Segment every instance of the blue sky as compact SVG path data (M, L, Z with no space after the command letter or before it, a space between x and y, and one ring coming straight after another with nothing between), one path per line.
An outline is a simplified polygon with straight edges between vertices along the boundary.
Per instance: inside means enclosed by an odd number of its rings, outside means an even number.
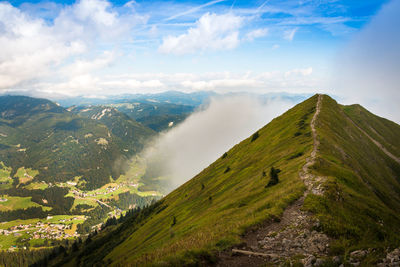
M74 96L78 95L97 96L125 93L143 93L176 90L186 91L211 90L223 92L248 91L258 93L279 92L302 93L324 92L341 95L333 89L332 77L338 65L338 60L348 46L371 22L389 1L366 0L362 1L319 0L259 1L112 1L100 0L60 1L4 1L0 3L0 92L34 92L39 95Z

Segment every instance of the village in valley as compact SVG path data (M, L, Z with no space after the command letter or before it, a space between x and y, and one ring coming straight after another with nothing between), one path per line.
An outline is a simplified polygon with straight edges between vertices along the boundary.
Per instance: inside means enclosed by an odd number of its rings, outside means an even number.
M86 217L82 215L71 216L65 215L57 215L55 216L47 216L47 218L41 219L15 220L17 221L4 222L0 223L0 249L4 249L13 250L17 249L17 245L11 245L11 241L19 241L24 244L25 250L27 244L28 244L34 247L40 247L50 240L57 240L72 239L80 237L76 230L78 224L85 221Z
M69 213L77 213L80 215L50 215L51 206L49 207L48 200L44 198L37 202L32 201L31 197L23 197L4 195L0 195L0 211L11 211L29 208L30 207L38 207L45 211L50 211L46 218L37 218L22 220L17 220L5 221L0 218L0 250L10 250L23 249L29 247L46 247L53 241L73 240L83 236L77 230L79 224L83 223L91 217L78 212L76 208L85 207L85 212L89 212L97 207L106 207L108 211L106 216L102 222L90 226L91 231L100 230L103 224L108 218L119 217L127 211L115 205L121 193L137 194L142 197L149 196L157 198L162 195L155 191L142 192L137 189L141 186L140 179L144 172L144 166L136 164L126 175L122 175L116 180L111 179L109 183L97 189L88 191L80 189L83 181L80 176L65 182L47 183L44 181L37 181L34 179L37 172L30 169L21 169L16 172L20 177L18 187L33 190L42 190L53 187L66 188L68 193L63 197L72 197L74 201ZM13 182L13 178L10 177L10 170L1 163L2 171L0 179L4 188ZM133 203L129 205L129 209L135 208L137 204Z

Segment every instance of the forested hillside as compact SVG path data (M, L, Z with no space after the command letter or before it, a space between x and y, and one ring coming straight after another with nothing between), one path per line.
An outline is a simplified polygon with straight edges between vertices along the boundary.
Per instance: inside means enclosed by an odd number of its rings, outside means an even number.
M111 133L118 138L116 141L119 147L123 147L123 151L129 155L133 155L141 151L148 140L156 134L153 130L137 122L125 114L112 107L106 106L82 106L78 107L72 107L67 110L79 115L102 123L107 126Z
M81 186L87 188L96 188L110 181L110 177L117 178L124 169L122 165L124 161L141 149L145 141L154 134L151 130L120 115L116 116L113 122L105 119L101 122L97 120L80 116L68 111L52 102L47 100L18 96L1 96L0 101L0 160L7 166L12 168L10 176L14 177L18 169L22 167L34 169L38 171L34 181L57 182L64 182L78 176L82 177Z
M195 110L195 106L186 105L155 101L150 99L151 100L132 100L128 102L112 104L110 105L133 119L154 130L158 132L165 130L171 127L175 126L181 122L187 117Z

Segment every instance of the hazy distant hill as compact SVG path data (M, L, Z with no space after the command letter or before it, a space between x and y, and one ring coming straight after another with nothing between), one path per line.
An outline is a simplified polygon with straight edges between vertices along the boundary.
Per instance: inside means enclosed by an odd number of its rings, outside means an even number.
M154 264L164 266L203 265L220 264L224 266L262 266L268 261L272 264L297 263L318 262L333 266L352 263L367 266L376 265L387 252L400 244L400 139L400 126L370 113L359 105L341 106L328 96L315 95L272 121L253 135L228 151L203 171L153 206L138 213L126 222L100 234L65 257L62 263L72 266L112 265L117 266ZM262 253L265 257L233 256L230 249L237 243L241 249L251 252ZM251 227L253 231L246 231Z
M190 93L185 93L177 91L169 91L165 92L152 94L128 94L111 96L98 98L94 97L89 98L87 97L76 97L56 99L62 106L67 107L75 105L77 106L82 105L103 105L115 103L149 102L158 103L167 103L179 105L183 105L192 106L196 107L208 101L210 97L217 95L216 93L209 91L202 91Z

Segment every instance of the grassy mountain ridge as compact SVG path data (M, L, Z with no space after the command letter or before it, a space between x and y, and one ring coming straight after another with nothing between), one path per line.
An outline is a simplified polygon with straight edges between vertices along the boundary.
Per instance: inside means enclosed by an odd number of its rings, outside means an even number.
M378 117L359 105L351 105L349 106L344 106L343 110L348 117L350 117L353 122L360 127L366 132L373 138L379 142L384 145L385 148L398 157L400 157L400 141L398 137L400 134L400 127L395 123L391 121L384 118Z
M256 228L269 221L277 220L288 206L303 195L305 188L299 174L313 148L313 140L310 123L316 110L317 96L313 96L275 119L252 136L238 144L192 179L168 195L139 220L129 222L116 227L114 231L100 233L91 246L82 246L81 250L64 259L65 265L110 265L114 266L137 265L186 265L209 264L215 260L216 251L223 250L242 242L241 236L251 227ZM358 105L342 106L328 96L324 96L315 126L319 143L314 164L309 168L315 177L322 177L322 194L307 193L302 210L309 211L319 220L318 230L331 237L330 255L338 255L346 262L351 251L358 249L371 249L362 263L366 266L376 265L386 249L400 246L400 237L398 230L400 223L400 164L383 150L390 150L395 156L399 148L396 135L400 130L400 126L370 113ZM269 178L268 174L271 167L280 169L278 184L268 187Z
M93 261L125 265L128 261L132 265L168 260L171 255L176 254L182 257L186 250L211 250L225 248L240 241L239 235L248 227L269 219L277 218L289 204L302 195L305 187L297 175L305 161L305 155L309 154L312 148L311 130L309 124L316 105L317 97L313 97L282 115L258 131L258 135L247 139L234 147L223 156L192 179L174 191L164 198L160 208L148 216L135 231L128 227L117 235L125 238L118 246L110 248L106 245L91 251L83 251L79 263L85 265L92 265ZM272 166L281 169L279 177L280 183L270 188L265 187L269 181L269 176L262 173L268 173Z
M337 249L343 253L357 247L369 247L373 246L384 247L399 244L400 236L397 230L400 224L400 165L386 154L362 132L370 132L373 137L379 134L379 140L386 144L389 151L389 144L393 146L392 151L397 151L395 134L400 132L400 126L385 119L379 118L358 105L346 106L340 106L331 98L325 96L320 117L318 124L318 133L320 140L320 149L317 162L313 167L313 171L328 178L325 186L327 193L323 196L310 195L306 200L305 206L320 218L324 231L337 239L336 244Z

